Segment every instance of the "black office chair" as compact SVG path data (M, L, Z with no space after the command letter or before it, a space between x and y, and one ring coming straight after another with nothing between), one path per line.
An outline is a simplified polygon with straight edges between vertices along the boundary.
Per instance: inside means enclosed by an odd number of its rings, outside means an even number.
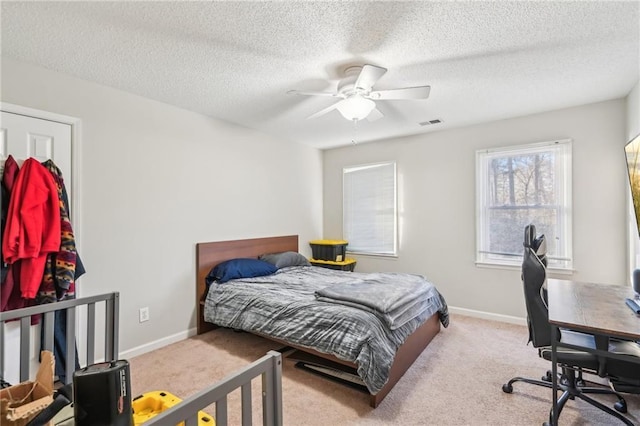
M552 361L551 344L552 340L551 327L548 321L548 312L546 282L546 243L544 235L536 237L535 225L529 225L525 227L524 246L524 256L521 276L524 289L529 335L529 340L538 351L540 356L548 361ZM634 425L628 419L605 405L591 398L586 394L615 394L619 400L614 405L615 409L623 413L627 411L626 400L613 389L600 384L589 382L583 379L583 372L603 375L603 360L592 353L579 351L562 347L557 347L557 361L561 370L557 387L564 392L557 402L558 416L568 400L577 397L594 406L618 418L628 425ZM588 348L596 348L595 336L561 329L561 342ZM506 393L512 393L514 382L523 382L545 387L552 388L551 370L546 375L540 380L521 377L514 377L501 388ZM587 386L588 382L597 386Z

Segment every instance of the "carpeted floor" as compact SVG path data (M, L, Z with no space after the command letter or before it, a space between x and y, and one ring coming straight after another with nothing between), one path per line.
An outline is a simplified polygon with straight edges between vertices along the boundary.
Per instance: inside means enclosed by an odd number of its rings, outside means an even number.
M295 368L293 362L285 359L283 367L283 407L284 425L540 425L548 419L551 397L550 389L517 382L511 395L503 393L501 385L514 376L540 378L551 365L537 356L537 350L527 344L527 331L525 327L452 314L450 326L440 332L377 409L369 407L367 394ZM212 384L262 356L270 349L278 349L281 345L250 334L219 329L131 359L132 392L134 396L148 391L164 390L184 398ZM620 421L580 400L570 400L560 415L560 425L618 425ZM240 394L235 390L228 399L229 425L240 425ZM260 381L255 379L252 385L254 415L253 424L262 424ZM633 423L640 424L640 395L627 395L628 417ZM616 400L608 396L597 396L599 400L611 406ZM204 410L213 415L215 407L209 406Z

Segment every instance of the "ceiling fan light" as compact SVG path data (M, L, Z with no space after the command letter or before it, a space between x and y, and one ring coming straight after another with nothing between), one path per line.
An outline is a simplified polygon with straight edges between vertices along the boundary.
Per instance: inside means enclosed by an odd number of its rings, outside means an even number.
M367 117L375 107L375 102L359 95L353 95L340 102L337 107L336 107L343 117L350 121L357 120L361 120Z

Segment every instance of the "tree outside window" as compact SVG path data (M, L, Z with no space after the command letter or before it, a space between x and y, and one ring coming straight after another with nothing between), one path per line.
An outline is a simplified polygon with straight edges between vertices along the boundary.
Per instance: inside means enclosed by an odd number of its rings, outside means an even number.
M547 237L549 266L564 269L571 269L571 258L570 207L571 145L569 140L546 143L481 151L477 151L477 219L478 239L477 262L510 265L520 265L522 261L524 228L529 224L534 224L539 232Z

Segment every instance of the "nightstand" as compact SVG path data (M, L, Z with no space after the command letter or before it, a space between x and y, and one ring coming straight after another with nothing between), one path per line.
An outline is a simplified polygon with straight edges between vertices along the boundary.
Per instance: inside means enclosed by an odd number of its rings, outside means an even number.
M348 271L353 272L355 268L356 264L356 260L352 258L346 258L346 260L338 262L336 261L330 261L311 258L309 261L313 266L317 266L326 268L330 269Z

